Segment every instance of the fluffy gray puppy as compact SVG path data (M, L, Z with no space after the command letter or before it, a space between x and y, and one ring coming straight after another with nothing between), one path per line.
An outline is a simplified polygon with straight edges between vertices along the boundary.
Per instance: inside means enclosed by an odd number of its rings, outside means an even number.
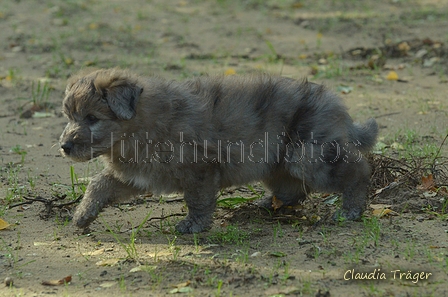
M334 215L351 220L359 218L364 210L370 173L368 164L362 155L374 145L378 130L375 120L370 119L364 125L354 124L341 100L322 86L308 82L267 75L200 77L181 82L164 80L158 77L140 77L118 68L77 73L68 81L62 111L70 119L60 138L61 153L77 161L86 161L96 157L103 158L105 169L92 179L81 202L73 216L74 223L81 228L87 227L107 204L145 192L162 193L183 192L188 209L188 215L175 227L181 233L200 232L210 227L216 203L216 194L222 188L260 181L285 205L294 205L304 200L311 190L343 193L343 207Z

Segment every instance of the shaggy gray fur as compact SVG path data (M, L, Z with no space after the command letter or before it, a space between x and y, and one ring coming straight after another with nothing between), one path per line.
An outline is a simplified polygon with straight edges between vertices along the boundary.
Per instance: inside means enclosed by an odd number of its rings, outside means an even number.
M140 77L118 69L79 73L69 80L63 105L63 110L69 121L60 138L61 152L76 161L84 161L100 156L106 165L104 171L92 179L83 198L72 219L79 228L87 227L98 215L101 209L112 202L145 192L162 193L183 192L189 213L175 228L182 233L200 232L210 227L216 203L216 195L221 188L261 181L285 205L293 205L303 201L311 190L343 193L342 209L335 214L350 220L359 218L365 206L370 173L368 164L362 155L374 145L378 130L375 120L370 119L364 125L354 124L340 99L320 85L276 76L262 75L213 77L204 76L180 82L166 80L156 77Z

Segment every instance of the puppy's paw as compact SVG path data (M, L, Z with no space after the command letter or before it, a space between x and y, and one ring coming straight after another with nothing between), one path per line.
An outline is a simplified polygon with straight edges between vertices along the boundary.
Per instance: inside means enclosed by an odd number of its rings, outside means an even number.
M278 196L265 196L255 201L255 205L261 208L267 209L268 211L272 211L276 210L285 206L295 206L300 204L304 199L298 198L300 197L290 196L291 197L287 196L282 197Z
M207 230L210 229L211 221L211 219L198 217L193 217L189 215L184 219L182 220L176 225L175 230L182 234L191 233L199 233Z
M347 220L352 221L358 220L360 219L363 212L363 210L359 208L354 208L352 209L347 210L345 209L340 209L336 211L333 215L333 220L337 222L339 221L343 221Z
M79 211L76 211L72 219L72 221L78 228L83 229L87 228L90 224L91 222L95 220L97 216L96 215L94 216L83 213Z
M262 208L266 209L270 211L272 211L274 210L273 205L273 197L271 196L265 196L255 201L254 204L260 208Z

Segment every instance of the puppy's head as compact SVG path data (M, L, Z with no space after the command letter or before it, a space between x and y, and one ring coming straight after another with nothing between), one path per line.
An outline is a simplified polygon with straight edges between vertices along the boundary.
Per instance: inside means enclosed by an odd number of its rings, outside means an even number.
M117 69L97 70L89 73L81 72L69 79L65 93L65 97L63 101L63 112L69 121L59 139L62 154L71 158L76 161L85 161L109 153L112 143L112 135L125 132L126 123L132 120L136 115L136 106L143 89L138 84L136 78L124 71Z

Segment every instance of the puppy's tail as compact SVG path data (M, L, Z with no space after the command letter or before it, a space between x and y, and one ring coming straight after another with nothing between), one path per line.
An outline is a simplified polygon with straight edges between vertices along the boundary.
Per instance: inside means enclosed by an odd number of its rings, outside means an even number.
M376 139L378 134L378 123L372 118L368 120L363 124L355 123L352 127L351 136L351 140L357 142L361 143L360 149L363 153L371 150L376 143Z

